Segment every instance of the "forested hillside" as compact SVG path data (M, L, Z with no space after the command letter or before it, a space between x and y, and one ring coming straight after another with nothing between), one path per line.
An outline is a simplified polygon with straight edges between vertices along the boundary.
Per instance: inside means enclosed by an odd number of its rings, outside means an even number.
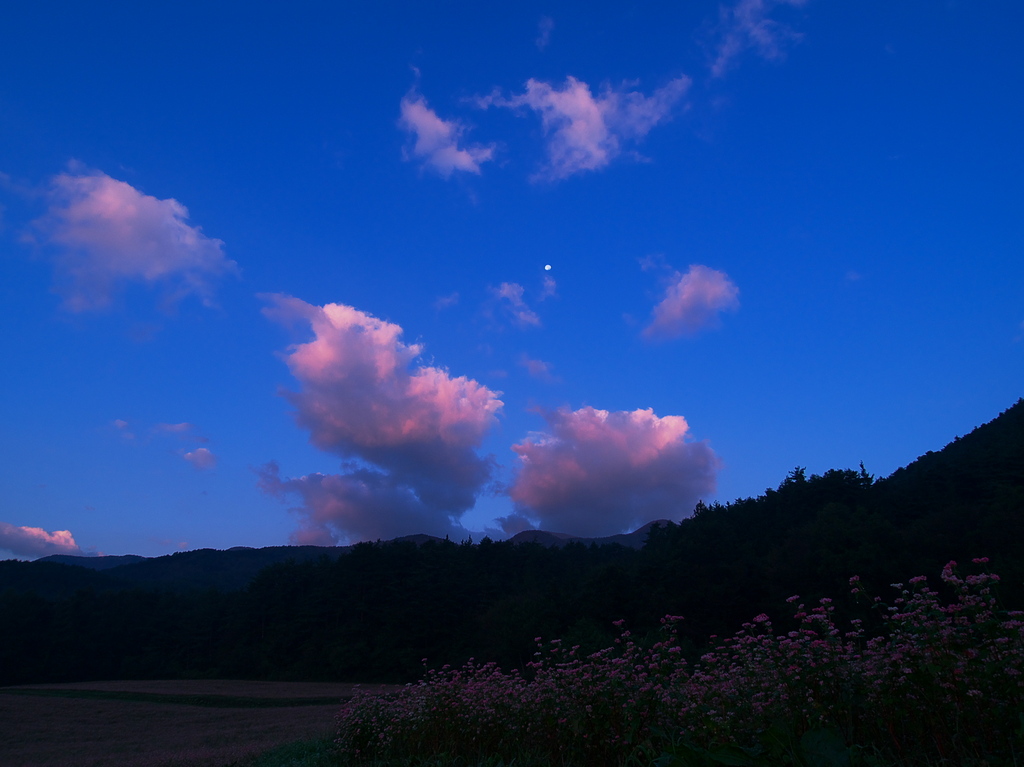
M188 582L165 577L126 588L109 573L51 563L0 563L5 591L0 598L0 684L103 678L196 676L355 681L408 681L419 676L423 657L432 665L461 662L470 656L520 667L532 657L535 636L558 637L589 650L604 646L614 634L612 621L624 618L637 636L654 630L665 613L684 615L683 635L696 653L710 634L729 633L761 611L785 625L789 595L844 597L854 573L883 593L891 582L922 573L934 581L945 562L989 556L992 569L1004 576L1001 595L1008 607L1024 607L1024 400L993 421L877 482L863 470L835 470L809 476L799 468L762 496L697 508L692 518L652 528L644 548L573 543L557 548L534 543L425 541L358 544L340 556L307 551L247 575L245 588L187 589Z

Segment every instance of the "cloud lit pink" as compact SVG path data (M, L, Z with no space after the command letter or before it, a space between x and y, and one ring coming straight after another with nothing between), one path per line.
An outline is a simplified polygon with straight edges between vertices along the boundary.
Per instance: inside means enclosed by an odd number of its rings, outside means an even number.
M503 405L497 393L467 377L453 377L441 368L413 364L423 349L419 344L406 345L400 340L402 328L343 304L311 305L291 296L264 296L272 304L263 310L268 317L286 324L308 324L314 335L313 340L291 346L284 358L302 390L285 392L299 426L310 431L310 442L322 450L375 465L387 473L383 480L362 481L369 491L346 495L346 509L364 498L366 515L378 514L379 506L369 501L379 491L412 493L422 507L447 524L449 516L458 517L474 504L476 495L490 477L492 461L475 453ZM354 530L351 510L336 520L338 530ZM311 523L318 516L310 509Z
M527 371L530 376L542 381L550 383L556 382L558 379L553 373L551 364L542 360L530 358L524 352L519 359L519 364Z
M535 44L538 49L542 51L547 47L550 42L552 32L555 26L552 18L547 16L542 16L538 24L538 34L535 40Z
M799 40L801 36L790 27L768 16L778 6L800 7L806 4L807 0L739 0L732 6L721 6L719 32L720 36L711 70L713 77L721 77L734 65L736 60L745 50L752 49L765 60L776 60L783 57L786 43Z
M687 441L689 426L682 416L656 416L652 409L612 412L585 407L575 411L564 409L543 412L549 431L536 434L511 447L520 457L519 471L509 492L517 511L502 522L507 530L522 528L524 518L533 521L543 529L590 537L619 534L658 518L679 519L690 513L698 500L713 493L721 462L707 443Z
M184 454L183 458L199 471L214 469L217 463L217 458L209 449L200 447L193 451Z
M596 97L587 83L569 75L561 88L532 78L527 81L524 92L506 97L497 92L477 100L481 107L494 106L512 108L527 107L540 115L544 132L547 137L547 164L534 176L535 180L560 180L577 173L603 168L623 152L623 143L640 141L656 125L667 120L690 86L691 78L680 76L648 96L634 90L617 90L607 87Z
M182 435L187 435L194 431L195 426L188 422L180 422L178 423L157 423L153 428L154 432Z
M542 289L539 298L539 300L543 301L549 298L558 297L557 290L557 282L549 275L544 275L542 282Z
M481 164L493 158L494 146L472 145L459 148L459 142L465 132L465 127L457 121L444 121L427 104L425 98L413 89L400 101L401 116L397 124L415 138L411 149L406 156L418 159L428 168L447 179L455 170L479 174Z
M524 299L524 287L517 283L510 283L504 282L497 288L491 288L492 295L497 299L504 313L508 315L519 328L541 327L542 323L539 316L527 305Z
M0 521L0 550L11 551L14 555L34 558L57 554L83 555L83 553L68 529L48 532L41 528L33 527L16 526Z
M205 305L212 302L214 282L224 275L237 272L237 264L224 256L222 241L205 236L199 227L188 225L188 210L175 199L161 200L100 172L80 174L64 173L52 178L48 213L33 223L46 242L54 248L56 290L63 296L65 308L75 313L108 308L118 293L132 282L162 288L165 301L170 306L187 295L196 295Z
M700 265L691 265L686 274L676 273L667 287L664 297L654 308L651 321L641 334L648 339L665 339L694 334L716 322L720 313L726 311L735 311L739 308L738 289L725 273Z

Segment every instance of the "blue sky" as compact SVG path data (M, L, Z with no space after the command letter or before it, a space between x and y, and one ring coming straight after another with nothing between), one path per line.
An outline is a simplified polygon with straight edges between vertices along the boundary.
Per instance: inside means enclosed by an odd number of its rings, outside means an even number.
M501 9L474 3L195 3L10 3L0 14L0 350L3 361L0 449L0 555L30 558L55 552L158 555L191 548L349 542L419 532L500 537L530 526L580 534L612 534L660 517L682 518L696 502L756 496L798 464L813 472L859 465L880 476L990 419L1024 393L1023 57L1017 40L1024 9L1014 2L732 0L722 3L517 3Z

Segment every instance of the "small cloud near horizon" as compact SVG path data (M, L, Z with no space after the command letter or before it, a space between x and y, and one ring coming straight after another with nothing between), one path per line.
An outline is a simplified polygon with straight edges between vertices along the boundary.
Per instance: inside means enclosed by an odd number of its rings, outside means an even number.
M15 526L5 522L0 522L0 550L9 551L18 556L37 558L55 554L85 555L69 530L60 530L49 532L37 527Z

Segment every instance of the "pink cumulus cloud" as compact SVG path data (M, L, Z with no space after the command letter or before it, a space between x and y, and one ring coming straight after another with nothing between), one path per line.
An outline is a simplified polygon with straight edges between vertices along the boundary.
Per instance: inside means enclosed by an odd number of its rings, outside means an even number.
M733 6L720 6L719 38L711 68L712 77L721 77L735 65L737 59L747 50L753 50L765 60L777 60L783 58L786 45L799 40L802 36L789 26L771 18L770 14L779 6L799 7L806 4L807 0L739 0Z
M184 460L188 462L195 468L200 471L214 469L217 463L217 458L209 449L201 447L193 451L188 452L183 455Z
M667 121L691 84L690 77L680 76L648 96L634 90L605 88L603 92L595 96L587 83L569 75L561 88L532 78L527 81L524 92L505 97L498 93L476 100L480 107L496 106L516 109L526 107L539 114L547 141L547 164L534 176L534 180L558 181L581 172L597 170L606 166L623 152L624 143L640 141L657 124Z
M412 89L401 99L398 126L413 138L412 148L405 151L406 159L418 159L424 167L429 168L445 178L449 178L455 170L479 174L481 164L493 159L494 147L476 144L458 147L466 127L456 120L446 121L439 117L428 105L424 97Z
M224 256L223 241L205 236L199 227L188 225L188 210L175 199L161 200L100 172L78 174L66 173L53 177L49 192L50 205L46 214L33 224L55 251L56 291L63 296L64 308L73 312L101 310L110 306L115 296L131 282L164 288L166 304L172 305L187 295L194 294L205 304L211 305L214 281L224 275L238 272L237 264Z
M541 327L542 323L539 316L528 306L524 298L524 287L517 283L502 282L498 288L491 288L491 293L498 301L504 313L520 328Z
M685 274L676 273L668 284L664 297L654 308L651 321L641 334L648 339L664 339L693 334L715 323L722 311L735 311L739 308L738 289L725 273L700 265L691 265Z
M10 551L17 556L31 557L35 558L56 554L84 555L68 529L48 532L41 528L33 527L15 526L5 522L0 522L0 550Z
M468 377L454 377L441 368L414 364L423 346L401 342L402 328L344 304L315 306L289 296L270 295L264 314L280 323L309 325L314 340L291 346L283 357L302 389L283 393L295 409L296 424L309 431L311 443L324 451L372 464L384 472L384 479L369 480L362 474L353 474L375 491L409 493L440 520L461 515L474 504L477 493L490 478L493 460L478 456L476 452L502 406L500 395ZM375 495L369 492L351 497L367 499L365 514L376 515L380 507L370 501ZM339 530L351 523L351 512L337 519Z
M656 416L652 409L612 412L587 407L574 411L563 409L543 412L549 431L532 435L511 448L520 458L519 471L508 493L515 504L515 513L501 521L506 529L522 528L523 520L535 521L542 529L589 537L619 534L658 518L680 518L691 511L698 500L714 491L721 461L707 443L687 441L689 426L682 416Z

